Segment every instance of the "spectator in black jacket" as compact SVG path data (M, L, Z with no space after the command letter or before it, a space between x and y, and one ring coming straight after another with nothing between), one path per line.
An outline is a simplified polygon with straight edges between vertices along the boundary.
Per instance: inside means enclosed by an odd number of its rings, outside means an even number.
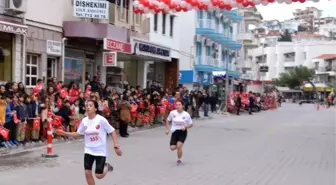
M68 100L64 100L62 107L60 109L57 114L62 117L62 122L63 126L67 132L68 129L69 124L70 125L71 116L70 103Z

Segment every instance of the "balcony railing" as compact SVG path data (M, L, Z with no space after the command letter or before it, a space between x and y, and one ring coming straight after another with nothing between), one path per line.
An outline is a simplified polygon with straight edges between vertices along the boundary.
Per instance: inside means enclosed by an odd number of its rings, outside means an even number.
M198 19L197 22L196 28L208 28L215 29L214 21L210 19Z
M284 60L286 62L294 62L295 60L295 58L293 57L285 57Z
M110 3L109 10L110 14L109 19L110 24L116 25L116 26L134 30L134 31L141 32L139 33L147 32L147 28L149 31L149 23L148 25L144 25L143 23L145 19L144 15L140 14L136 14L131 10L118 6L114 4Z

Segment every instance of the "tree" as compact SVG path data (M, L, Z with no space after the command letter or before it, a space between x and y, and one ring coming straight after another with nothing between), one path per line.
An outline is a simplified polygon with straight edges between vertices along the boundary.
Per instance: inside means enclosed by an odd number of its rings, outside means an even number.
M295 67L291 70L288 72L281 73L279 77L275 82L276 83L283 86L286 86L292 89L299 87L306 81L309 83L315 88L314 84L312 82L315 72L315 70L314 69L310 69L304 66L300 65Z
M298 32L304 32L308 31L308 28L301 25L299 25L298 28Z
M287 28L284 33L285 34L281 34L279 39L277 40L280 42L292 42L292 38L291 34Z

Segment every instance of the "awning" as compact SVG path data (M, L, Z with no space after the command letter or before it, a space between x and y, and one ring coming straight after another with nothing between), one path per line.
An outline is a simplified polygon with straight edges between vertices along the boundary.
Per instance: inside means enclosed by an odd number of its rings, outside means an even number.
M22 23L9 20L4 19L0 19L0 32L5 32L20 35L27 35L28 31L28 29L27 25L22 24Z

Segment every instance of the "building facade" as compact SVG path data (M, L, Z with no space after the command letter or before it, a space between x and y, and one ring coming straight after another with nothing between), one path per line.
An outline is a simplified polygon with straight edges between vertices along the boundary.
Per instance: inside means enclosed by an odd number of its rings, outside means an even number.
M242 21L243 17L239 16L237 11L232 11L219 10L213 11L205 11L191 11L179 15L179 23L180 27L181 39L180 46L181 52L187 53L191 53L194 57L184 56L180 56L179 75L179 82L191 88L203 87L213 83L213 72L226 71L226 67L228 69L230 77L238 78L241 74L236 71L235 62L236 53L242 48L242 45L236 41L237 27L236 23Z
M99 13L90 13L90 7L81 7L76 0L72 1L62 0L57 1L47 0L41 0L31 1L23 0L22 7L18 8L13 6L10 8L4 5L4 1L0 1L0 71L0 81L8 81L23 82L28 88L33 87L38 79L43 79L46 83L48 79L54 77L66 84L74 82L83 89L87 79L92 79L94 75L100 82L116 88L123 88L126 84L146 87L146 78L145 73L146 67L145 62L158 60L171 61L170 48L165 47L161 48L155 43L149 42L149 19L144 15L134 14L129 2L117 2L120 4L114 4L107 1L101 2Z
M180 42L178 29L177 24L179 17L175 14L160 13L158 14L148 14L147 16L150 20L150 27L149 38L150 42L155 43L158 48L166 48L170 53L170 58L166 58L165 60L158 59L151 61L146 61L146 79L148 85L153 82L157 82L162 85L166 89L171 90L178 86L178 71L180 60L180 55L179 44Z
M271 80L278 77L282 72L286 72L297 66L301 65L306 66L309 68L314 68L315 66L311 60L323 54L328 53L334 53L336 46L336 42L332 41L316 41L312 42L308 41L303 41L299 42L278 42L275 46L261 47L248 51L253 63L256 63L262 65L266 65L269 67L269 71L264 76L263 80ZM254 74L254 75L258 76L258 73Z

